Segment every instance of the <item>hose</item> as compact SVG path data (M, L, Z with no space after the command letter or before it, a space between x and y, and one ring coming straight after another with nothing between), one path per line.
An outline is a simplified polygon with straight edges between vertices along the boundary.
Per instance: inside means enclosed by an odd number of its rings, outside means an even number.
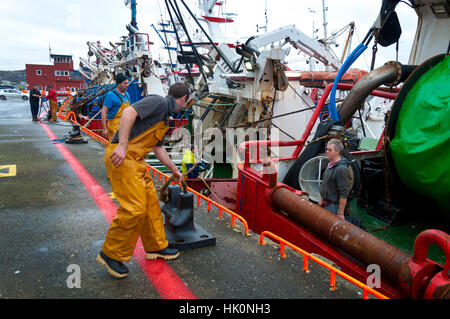
M346 60L340 69L335 79L330 95L330 103L329 108L331 117L333 121L339 121L339 116L337 111L336 102L336 95L337 87L341 79L350 67L359 57L367 48L369 44L373 37L371 34L373 29L371 29L368 33L365 38L352 52Z

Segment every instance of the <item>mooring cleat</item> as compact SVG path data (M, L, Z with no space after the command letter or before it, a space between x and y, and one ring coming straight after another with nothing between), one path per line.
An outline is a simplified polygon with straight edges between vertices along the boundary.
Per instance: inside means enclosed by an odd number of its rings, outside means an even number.
M107 256L101 251L97 257L96 259L99 264L106 267L108 271L108 273L112 275L113 277L121 279L127 277L129 272L128 268L121 262L113 259Z
M146 252L145 257L148 260L156 260L157 258L161 258L165 260L171 260L176 259L179 255L180 254L179 250L175 248L170 248L168 247L164 249L159 251L150 252Z

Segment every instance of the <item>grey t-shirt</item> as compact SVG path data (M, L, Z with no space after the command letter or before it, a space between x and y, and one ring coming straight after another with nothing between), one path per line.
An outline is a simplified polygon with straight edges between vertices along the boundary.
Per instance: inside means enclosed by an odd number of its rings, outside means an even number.
M164 97L157 95L150 95L131 105L135 109L138 114L136 120L131 129L129 139L130 140L144 132L158 123L164 120L167 126L168 124L168 118L175 110L177 106L175 98L170 96ZM111 142L111 143L115 144L119 142L119 131L118 129ZM160 141L156 146L163 146L163 141Z

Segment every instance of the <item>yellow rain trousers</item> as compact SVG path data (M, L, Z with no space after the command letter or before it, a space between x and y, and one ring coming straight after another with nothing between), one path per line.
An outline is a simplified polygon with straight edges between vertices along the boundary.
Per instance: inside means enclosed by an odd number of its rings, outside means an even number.
M58 105L57 101L51 100L53 99L49 99L50 109L50 114L51 116L50 121L56 121L57 119L57 111Z
M131 260L139 235L142 241L145 251L159 251L169 246L165 236L164 225L158 198L144 157L158 142L162 140L168 129L163 120L129 142L126 157L123 163L119 168L115 168L110 159L111 154L118 144L112 144L106 150L104 159L108 175L114 194L120 204L116 216L113 220L107 234L103 248L103 253L109 257L122 262Z

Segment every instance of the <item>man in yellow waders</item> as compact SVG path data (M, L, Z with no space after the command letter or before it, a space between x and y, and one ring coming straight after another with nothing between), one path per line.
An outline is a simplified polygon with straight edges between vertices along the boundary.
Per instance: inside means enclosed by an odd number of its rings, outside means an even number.
M117 74L115 78L116 82L116 88L108 93L105 97L103 104L101 116L101 121L103 129L103 136L109 140L113 137L115 133L118 129L123 110L130 105L130 98L127 92L129 84L128 78L122 74Z
M199 172L194 169L188 174L187 174L196 163L196 160L194 152L194 145L191 145L190 149L186 148L182 159L182 175L188 178L196 178L198 177L198 173Z
M105 266L110 274L118 278L125 278L128 274L128 268L122 263L131 260L139 235L140 236L146 253L146 259L153 260L160 257L166 260L177 258L179 254L178 249L169 247L165 236L164 225L158 199L144 156L153 149L155 155L172 173L180 181L183 177L169 157L163 145L163 139L168 130L167 121L170 115L179 111L186 106L189 99L189 89L184 83L176 83L169 88L168 97L152 95L146 97L124 110L120 122L119 129L111 140L111 147L106 148L105 157L105 164L110 182L115 195L120 204L116 216L113 220L109 229L102 249L97 258L98 263Z
M49 102L50 108L49 112L50 114L49 121L52 122L56 122L57 120L57 110L58 106L57 99L57 94L55 90L53 89L51 85L48 85L47 88L49 91L49 93L46 97L46 98Z

